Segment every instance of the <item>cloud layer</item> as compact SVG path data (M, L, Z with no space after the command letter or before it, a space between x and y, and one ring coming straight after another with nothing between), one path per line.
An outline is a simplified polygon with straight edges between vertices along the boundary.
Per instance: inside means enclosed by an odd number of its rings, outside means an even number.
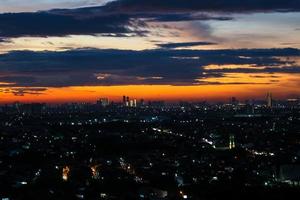
M281 0L227 0L162 0L153 0L149 1L145 0L118 0L107 5L109 8L118 10L129 11L169 11L208 11L231 12L240 12L247 11L251 12L262 11L271 11L294 10L300 10L300 0L289 0L285 1Z
M176 48L181 48L197 46L202 46L217 45L217 43L212 42L201 41L197 42L191 42L175 43L168 43L158 44L156 45L162 48L171 48L169 49Z
M41 37L52 36L79 35L108 34L115 34L122 36L127 33L142 35L145 33L139 29L144 29L146 25L145 21L166 22L171 22L201 20L231 20L232 18L227 15L233 12L253 12L296 11L300 11L300 0L291 0L287 1L277 0L247 0L243 1L237 0L181 0L153 0L149 1L143 0L118 0L109 3L103 6L74 9L59 9L41 12L23 13L0 14L0 37L43 36Z
M17 87L53 87L76 86L130 85L140 85L151 84L158 85L162 84L167 85L190 85L209 84L205 82L207 78L212 78L223 77L227 73L300 73L300 68L295 60L300 57L300 50L296 49L256 49L226 50L169 50L165 49L149 50L140 51L87 49L78 49L62 52L53 52L47 51L43 52L23 51L10 52L6 54L0 55L0 82L8 84ZM212 65L216 65L217 67L208 68ZM225 67L232 64L235 67ZM236 84L240 81L236 79Z

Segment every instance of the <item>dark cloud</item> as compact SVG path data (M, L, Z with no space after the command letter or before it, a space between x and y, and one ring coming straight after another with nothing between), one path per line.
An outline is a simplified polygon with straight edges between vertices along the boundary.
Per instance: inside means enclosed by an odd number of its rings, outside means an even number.
M281 68L276 67L278 66L274 66L270 67L265 67L249 69L250 68L239 68L231 69L227 68L221 69L215 69L209 70L210 72L227 73L291 73L291 74L295 73L299 73L300 71L300 66L294 66L292 67L288 66Z
M89 86L112 85L144 84L185 85L192 85L203 84L206 78L213 77L217 78L222 77L227 73L274 73L300 73L300 68L291 57L300 57L300 50L296 49L249 49L227 50L186 50L164 49L138 51L105 49L91 49L87 48L58 52L44 51L46 52L20 51L14 51L0 55L0 82L9 83L11 87L53 87L76 86ZM241 67L237 69L219 68L221 69L207 69L206 65L240 65ZM243 68L243 65L251 65L256 66L250 69ZM280 59L290 57L292 59Z
M91 8L52 10L44 12L24 13L10 13L0 14L0 37L3 38L30 36L38 36L42 37L53 36L80 35L99 35L113 37L144 36L147 34L147 22L160 22L181 21L204 20L231 20L232 18L220 16L216 16L207 14L179 13L144 13L108 11L103 7L91 7Z
M174 48L187 47L200 46L217 45L217 43L212 42L200 41L198 42L191 42L175 43L171 43L155 44L158 46L162 48Z
M250 77L255 78L263 78L261 79L268 78L279 78L282 76L274 75L267 75L269 76L263 75L250 75Z
M211 20L226 21L231 20L234 18L225 16L220 16L213 14L205 13L207 14L200 13L196 13L190 12L192 13L184 12L177 12L175 13L143 13L143 15L139 15L135 16L138 17L146 19L146 21L158 22L171 22L190 21L198 21Z
M85 34L110 33L122 34L127 33L138 33L128 28L131 22L127 15L106 15L84 18L77 15L61 15L43 12L39 12L37 13L22 13L4 14L0 14L0 37L10 37L33 36L59 36Z
M300 45L300 43L286 42L284 43L280 43L280 45L287 46Z
M269 11L287 11L285 10L294 11L300 9L300 0L289 0L285 1L281 0L226 0L153 0L149 1L145 0L119 0L110 3L107 5L107 9L115 10L128 11L142 12L165 11L171 12L186 11L207 11L230 12L240 12Z
M170 22L202 20L233 20L227 15L233 12L253 12L258 11L299 10L300 6L300 0L291 0L287 1L277 0L247 0L243 1L237 0L161 0L153 0L149 1L143 0L117 0L103 6L74 9L60 9L41 12L25 13L10 13L0 14L0 37L6 37L39 36L43 37L52 36L81 35L90 35L101 34L104 36L127 37L133 35L145 36L147 32L144 28L149 21L162 22Z
M25 85L29 85L34 84L35 80L36 79L32 76L26 76L14 75L12 76L0 76L0 78L1 82L8 83L23 83Z
M200 82L196 85L268 85L272 83L268 82L262 83L246 82L225 82L227 83L221 82L214 82L208 81L210 82L206 81L198 81Z
M46 88L33 88L28 87L24 88L8 88L0 89L0 93L5 93L12 94L16 96L23 96L27 94L35 95L39 95L44 94L44 92L48 89Z

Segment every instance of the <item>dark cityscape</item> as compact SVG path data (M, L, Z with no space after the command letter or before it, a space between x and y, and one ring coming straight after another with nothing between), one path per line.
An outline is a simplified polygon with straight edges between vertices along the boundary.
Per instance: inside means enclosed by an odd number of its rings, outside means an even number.
M35 103L29 104L16 103L0 106L0 196L1 200L20 199L79 199L147 199L151 200L170 199L221 199L229 197L233 199L285 199L286 197L300 194L300 99L294 99L278 101L272 99L272 94L268 92L266 100L239 102L237 98L232 97L226 103L184 102L169 104L162 101L148 102L124 96L120 102L110 102L108 98L101 98L95 103L72 103L53 105Z

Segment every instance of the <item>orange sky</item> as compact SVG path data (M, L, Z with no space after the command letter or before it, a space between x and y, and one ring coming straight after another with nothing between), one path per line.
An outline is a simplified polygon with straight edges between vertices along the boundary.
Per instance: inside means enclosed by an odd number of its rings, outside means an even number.
M213 101L227 101L232 95L242 100L249 99L263 99L269 90L273 93L275 98L282 99L292 97L288 94L295 93L300 93L300 89L297 90L293 89L284 91L277 89L281 87L273 87L262 85L217 85L209 85L207 86L127 86L83 87L52 88L50 88L43 94L35 95L37 94L27 94L23 96L16 96L12 94L5 94L1 93L0 103L9 103L17 101L24 102L43 102L50 103L75 102L95 102L98 98L107 97L116 102L121 101L122 96L125 95L129 96L133 98L149 100L161 100L174 101L183 100L200 101L204 100Z
M17 101L24 102L38 102L57 103L74 101L87 102L93 102L102 97L107 97L115 101L120 101L123 95L129 96L132 98L150 100L165 100L170 101L187 100L196 101L200 100L217 101L225 101L234 96L242 100L249 99L263 99L267 92L272 92L275 98L282 99L296 97L300 94L300 88L294 85L299 85L300 75L284 74L275 74L278 76L270 78L270 74L240 74L228 74L224 77L216 78L208 78L204 80L209 85L188 86L150 85L109 86L89 86L53 88L49 88L41 94L24 94L24 96L17 96L10 92L6 93L0 92L0 103L9 103ZM235 81L236 79L241 83L249 83L253 82L253 84L229 84ZM220 82L223 84L214 85L208 83ZM9 88L13 90L18 88Z
M295 86L299 85L300 75L296 74L276 73L276 76L272 76L275 74L253 73L227 73L224 77L214 78L209 78L198 80L201 81L205 81L206 85L184 86L156 85L139 85L117 86L81 86L73 87L47 88L39 94L24 94L23 96L15 95L13 91L19 89L7 86L1 89L0 87L0 103L9 103L17 101L24 102L38 102L57 103L77 101L82 102L93 102L102 97L107 97L116 102L120 101L123 95L129 96L132 98L150 100L159 100L176 101L183 100L200 101L204 100L211 101L227 101L230 97L234 96L242 100L249 99L264 99L267 92L272 92L275 98L282 99L299 97L300 92L300 88ZM230 84L236 82L238 80L239 84ZM1 91L6 88L6 92ZM207 66L211 68L215 66ZM213 84L217 82L218 84Z

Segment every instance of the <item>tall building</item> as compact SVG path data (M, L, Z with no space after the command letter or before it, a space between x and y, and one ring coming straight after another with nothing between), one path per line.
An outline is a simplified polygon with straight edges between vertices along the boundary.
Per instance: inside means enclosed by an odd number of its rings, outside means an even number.
M145 106L145 102L144 99L140 99L139 107L140 106L142 107Z
M130 106L130 98L127 96L123 96L123 106L128 107Z
M231 97L230 102L232 105L238 105L239 102L238 101L236 97Z
M273 100L272 93L268 92L267 95L267 106L268 108L272 108L273 106Z
M109 104L109 99L107 98L102 98L97 101L97 105L100 105L102 107L107 107Z
M230 135L229 138L229 149L231 149L235 148L235 136L234 135Z
M134 102L135 101L131 100L129 102L129 107L135 107L133 106Z

